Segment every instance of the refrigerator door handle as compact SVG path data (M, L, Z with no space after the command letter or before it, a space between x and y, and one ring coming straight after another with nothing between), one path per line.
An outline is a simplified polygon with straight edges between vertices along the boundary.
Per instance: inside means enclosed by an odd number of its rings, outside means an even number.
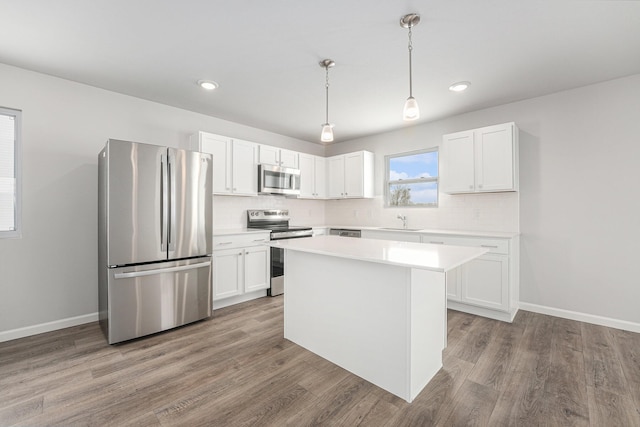
M168 181L167 174L168 164L166 155L161 155L160 171L161 175L160 180L160 227L161 249L162 253L167 251L167 231L168 209L167 203L168 201Z
M168 149L167 159L168 183L169 187L168 196L168 211L169 217L167 222L168 244L168 251L175 251L175 244L176 238L175 233L176 225L175 227L176 209L176 191L175 187L176 183L175 179L175 169L174 165L175 161L175 157L171 149Z
M202 268L211 266L211 262L203 262L199 263L188 265L157 269L141 271L134 272L120 273L115 273L114 276L115 279L133 278L166 273L175 272L194 269Z

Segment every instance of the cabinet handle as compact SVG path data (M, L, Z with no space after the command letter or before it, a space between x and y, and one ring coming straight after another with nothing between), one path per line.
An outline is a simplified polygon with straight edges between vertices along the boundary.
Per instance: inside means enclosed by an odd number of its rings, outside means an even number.
M255 239L252 241L257 242L264 242L267 240L263 239Z
M435 244L444 244L444 242L440 241L431 241L428 243Z
M480 245L481 247L488 248L496 248L497 250L498 246L496 245Z
M469 189L473 189L473 185L469 185Z
M481 184L480 183L478 187L480 188L483 188L483 185Z
M237 191L237 188L233 188L233 191Z
M233 243L231 242L222 242L218 243L218 245L228 245Z

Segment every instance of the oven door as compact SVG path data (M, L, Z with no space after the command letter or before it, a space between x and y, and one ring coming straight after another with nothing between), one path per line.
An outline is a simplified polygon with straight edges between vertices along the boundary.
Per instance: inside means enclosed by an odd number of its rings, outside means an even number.
M284 249L281 248L271 247L271 265L270 272L271 276L270 281L270 287L267 292L267 295L272 296L280 295L284 293ZM290 238L304 238L313 237L310 235L302 235L304 236L287 237ZM282 239L271 239L274 240L284 240Z

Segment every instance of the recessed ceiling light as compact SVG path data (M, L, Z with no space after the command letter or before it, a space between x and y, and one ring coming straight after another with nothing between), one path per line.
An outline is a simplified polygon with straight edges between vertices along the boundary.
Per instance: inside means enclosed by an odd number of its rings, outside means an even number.
M219 84L214 81L208 80L200 80L196 83L204 89L209 90L213 90L217 88L218 88Z
M469 87L471 83L467 81L460 81L462 82L457 82L451 85L449 88L450 91L459 92L466 90Z

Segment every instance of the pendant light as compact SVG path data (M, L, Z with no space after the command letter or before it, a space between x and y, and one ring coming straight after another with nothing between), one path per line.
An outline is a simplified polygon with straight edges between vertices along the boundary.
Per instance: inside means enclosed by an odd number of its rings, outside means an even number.
M400 20L400 25L404 28L408 28L408 41L409 63L409 86L410 92L403 109L403 119L406 121L411 121L419 118L419 108L417 102L412 94L412 28L420 22L420 15L413 13L403 16Z
M325 86L326 92L326 118L325 122L322 126L321 137L321 142L332 142L334 138L333 137L333 125L329 123L328 115L329 109L329 68L335 66L335 62L330 59L325 59L318 64L322 67L326 69L326 82Z

